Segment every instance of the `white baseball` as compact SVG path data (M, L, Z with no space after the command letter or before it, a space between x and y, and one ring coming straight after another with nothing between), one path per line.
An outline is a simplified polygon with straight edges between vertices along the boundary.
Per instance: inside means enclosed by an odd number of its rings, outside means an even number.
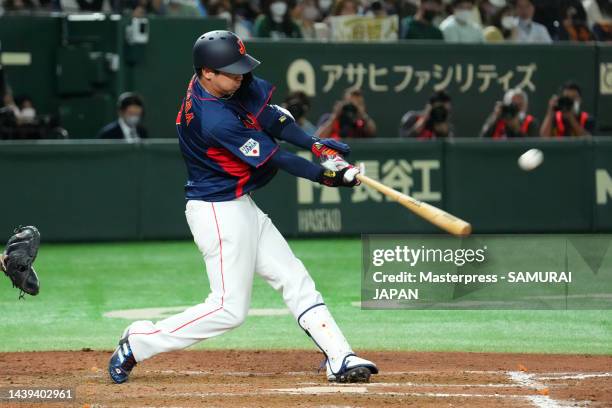
M521 155L518 159L518 164L521 169L525 171L530 171L538 167L543 162L544 156L542 151L534 148L527 151Z

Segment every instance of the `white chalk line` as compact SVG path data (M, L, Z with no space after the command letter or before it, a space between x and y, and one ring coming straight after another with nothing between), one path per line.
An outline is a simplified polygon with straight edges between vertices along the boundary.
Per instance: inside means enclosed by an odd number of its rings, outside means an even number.
M194 392L172 393L160 393L159 396L176 397L243 397L256 395L261 396L288 395L319 395L340 394L363 395L368 397L391 396L429 397L446 398L471 398L516 399L528 400L532 396L527 395L509 394L483 394L461 393L445 393L423 392L371 392L367 390L361 390L362 387L352 387L352 389L347 389L331 387L309 387L313 389L306 388L302 389L293 388L281 389L271 389L267 391L237 392ZM324 388L335 388L325 392Z
M522 386L539 391L543 391L548 389L547 386L537 380L537 374L533 374L520 371L510 371L506 373L511 380ZM575 407L578 402L572 402L568 404L562 401L553 400L549 395L531 395L527 397L529 401L538 408L558 408Z
M410 387L433 388L464 388L468 387L477 388L525 388L514 383L510 384L495 384L491 383L483 384L474 383L466 384L460 384L454 383L450 384L438 383L426 383L404 382L394 382L382 383L378 382L376 383L372 382L368 383L368 387ZM314 385L319 384L312 382L302 382L298 385Z
M546 387L535 379L535 374L528 373L521 371L508 371L507 374L510 380L519 385L525 387L532 389L539 390L545 389Z
M593 378L597 378L612 377L612 373L577 373L573 374L564 374L557 376L538 376L538 380L560 380L575 379L579 380Z
M315 369L308 371L271 372L252 372L232 371L218 372L194 370L145 370L139 372L150 373L174 374L189 375L220 375L246 377L255 376L261 376L265 377L282 375L295 376L319 374ZM502 370L492 371L477 371L473 370L457 371L423 370L414 370L410 371L383 371L384 376L418 375L425 374L438 374L442 375L455 374L482 374L486 375L493 374L497 374L505 377L507 372ZM577 374L575 373L566 373L569 374Z

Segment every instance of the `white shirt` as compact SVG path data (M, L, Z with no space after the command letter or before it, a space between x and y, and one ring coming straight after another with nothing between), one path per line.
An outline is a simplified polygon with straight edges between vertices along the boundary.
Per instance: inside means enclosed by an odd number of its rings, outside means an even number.
M480 43L484 41L484 37L481 29L473 22L459 22L454 15L450 15L441 23L439 27L442 32L446 42L465 43Z
M547 29L542 25L538 23L526 20L521 19L518 26L517 35L515 42L522 43L552 43L552 40L549 34Z
M122 131L125 140L129 142L135 142L139 140L140 140L136 128L133 128L127 125L127 123L122 119L124 118L120 118L119 117L118 122Z

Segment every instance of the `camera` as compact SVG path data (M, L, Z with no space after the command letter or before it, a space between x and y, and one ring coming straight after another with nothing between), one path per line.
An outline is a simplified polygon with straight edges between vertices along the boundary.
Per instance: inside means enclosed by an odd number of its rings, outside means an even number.
M564 112L567 112L572 111L574 105L574 101L571 97L563 96L558 99L557 103L556 110Z
M291 98L286 101L286 108L291 114L294 118L297 121L306 115L306 114L309 109L309 105L301 100L300 98L294 97L296 98Z
M511 104L506 104L502 105L501 113L500 115L502 120L509 120L515 118L519 113L519 109L517 105L513 103L509 103Z
M343 127L347 126L348 127L352 127L356 126L356 122L358 118L358 109L353 103L347 102L342 106L339 117L340 126Z
M432 108L430 114L430 120L432 124L442 123L447 121L448 117L448 111L443 105L439 105Z

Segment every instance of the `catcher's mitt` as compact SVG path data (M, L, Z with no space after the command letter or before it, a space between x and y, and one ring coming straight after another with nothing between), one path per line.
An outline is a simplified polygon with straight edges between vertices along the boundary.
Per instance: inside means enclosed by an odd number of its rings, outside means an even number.
M40 243L40 234L36 227L30 226L16 228L15 233L8 241L4 254L0 256L0 265L7 276L11 279L13 286L20 289L20 298L23 298L23 294L37 295L39 291L39 282L38 277L32 266L37 255Z

